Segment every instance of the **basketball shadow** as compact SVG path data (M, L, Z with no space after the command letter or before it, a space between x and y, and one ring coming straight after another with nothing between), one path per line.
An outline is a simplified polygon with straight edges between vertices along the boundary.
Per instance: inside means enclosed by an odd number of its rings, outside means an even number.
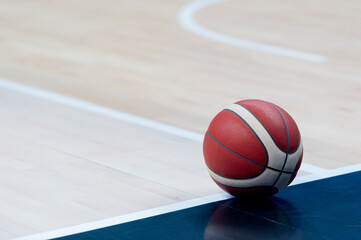
M258 202L243 202L237 199L233 199L226 202L220 206L213 212L205 229L204 236L204 240L218 240L245 239L250 240L257 239L298 239L295 234L295 230L298 223L290 220L289 213L291 213L293 219L297 221L298 217L296 216L297 212L295 208L289 203L281 199L272 197L272 200L268 199Z

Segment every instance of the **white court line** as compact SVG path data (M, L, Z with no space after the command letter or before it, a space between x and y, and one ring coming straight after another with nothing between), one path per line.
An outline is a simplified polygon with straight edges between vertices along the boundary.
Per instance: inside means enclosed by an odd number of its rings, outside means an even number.
M154 121L123 112L101 106L77 99L59 94L36 88L25 85L0 78L0 88L6 89L31 96L67 106L81 110L119 120L155 130L167 133L181 137L199 142L203 141L204 135L190 131Z
M127 122L144 127L160 131L199 142L203 142L203 135L198 133L178 128L147 119L94 104L48 91L35 88L0 78L0 88L10 90L19 93L38 98L63 105L103 116ZM58 237L90 230L112 225L131 221L161 214L213 202L230 198L230 196L226 194L219 194L177 203L143 211L112 218L102 220L90 223L83 224L67 228L29 236L18 238L15 240L25 240L46 239ZM314 180L324 176L327 170L303 163L302 166L306 166L307 171L313 173L311 179ZM299 177L298 182L299 183L303 182L302 177ZM330 170L327 176L333 173ZM322 174L318 175L321 170Z
M299 177L296 177L290 186L317 180L341 175L358 171L361 171L361 164L353 164L355 165L350 165L345 167L341 167L341 168L324 171L320 174L315 174L307 175Z
M229 199L233 197L225 193L220 193L222 194L218 194L205 197L176 203L133 213L101 220L79 225L69 227L52 231L45 232L12 239L10 240L43 240L61 237L102 228L150 217L185 209L210 203L214 202ZM319 177L313 175L309 176L298 177L291 185L295 185L308 182L349 173L357 171L361 171L361 164L353 165L329 171L327 176Z
M302 161L301 167L300 169L307 172L311 173L320 177L325 176L327 176L330 170L316 166L303 162Z
M77 99L37 88L14 82L0 78L0 88L2 88L27 95L63 105L92 113L110 118L119 120L155 130L163 132L184 138L199 142L203 142L204 135L187 130L168 125L120 111L101 106ZM306 163L302 163L301 169L314 174L318 174L322 172L327 170Z
M178 21L180 25L191 32L214 41L222 43L241 48L278 55L319 63L323 63L327 62L327 58L323 56L299 51L281 47L265 44L260 43L237 38L222 34L212 30L206 28L200 25L194 20L194 16L198 11L211 5L225 1L226 0L199 0L190 3L186 5L181 8L178 14Z
M56 238L75 234L83 232L97 229L124 223L167 213L188 208L202 205L231 198L231 196L225 193L221 194L212 195L207 197L194 199L163 206L120 216L109 218L102 220L92 222L74 226L52 231L22 237L11 239L14 240L42 240Z

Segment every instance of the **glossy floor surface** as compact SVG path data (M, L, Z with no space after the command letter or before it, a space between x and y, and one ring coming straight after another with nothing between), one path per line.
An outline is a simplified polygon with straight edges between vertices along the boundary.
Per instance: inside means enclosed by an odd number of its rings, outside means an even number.
M94 223L102 223L98 227L134 220L226 199L223 192L210 178L205 165L202 152L203 137L212 118L224 108L237 101L247 99L263 99L284 108L296 121L301 133L304 149L303 163L294 183L300 183L348 172L361 170L361 124L361 32L358 27L361 17L361 5L359 1L315 0L280 1L276 0L131 0L50 0L2 0L0 4L0 240L19 239L37 240L57 237L93 229ZM312 216L315 223L323 216ZM53 231L51 235L36 235Z
M57 240L116 239L130 240L145 239L155 239L164 240L168 239L181 240L231 240L246 239L250 240L263 239L352 239L361 239L361 184L361 171L348 174L293 186L271 198L260 201L243 202L237 199L232 199L204 205L158 216L135 221L66 237L61 238Z

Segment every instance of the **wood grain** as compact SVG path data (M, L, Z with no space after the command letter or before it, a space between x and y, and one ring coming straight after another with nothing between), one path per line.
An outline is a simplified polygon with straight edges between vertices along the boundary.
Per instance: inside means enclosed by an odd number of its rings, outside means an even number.
M294 118L300 127L305 147L304 162L328 169L360 163L361 76L360 61L361 52L360 31L356 26L360 19L360 4L355 0L344 2L318 0L314 1L225 1L203 9L195 15L195 20L203 26L228 36L327 56L328 62L320 64L239 48L211 41L187 31L178 24L176 16L180 8L191 1L124 1L106 0L101 2L80 0L70 1L0 1L0 77L87 101L200 133L204 133L211 119L224 107L238 100L256 98L273 102L285 108ZM1 171L0 238L4 239L72 225L220 192L210 180L203 165L201 144L103 117L0 89L0 137Z

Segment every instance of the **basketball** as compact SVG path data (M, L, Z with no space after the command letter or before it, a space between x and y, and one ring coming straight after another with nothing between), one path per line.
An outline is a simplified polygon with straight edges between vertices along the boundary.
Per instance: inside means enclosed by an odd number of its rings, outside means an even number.
M210 175L217 185L227 192L236 197L245 198L268 197L279 192L285 188L293 181L302 162L303 148L299 130L293 118L282 108L272 103L260 100L244 100L235 103L226 108L216 115L210 124L204 138L203 147L203 152L206 164Z

